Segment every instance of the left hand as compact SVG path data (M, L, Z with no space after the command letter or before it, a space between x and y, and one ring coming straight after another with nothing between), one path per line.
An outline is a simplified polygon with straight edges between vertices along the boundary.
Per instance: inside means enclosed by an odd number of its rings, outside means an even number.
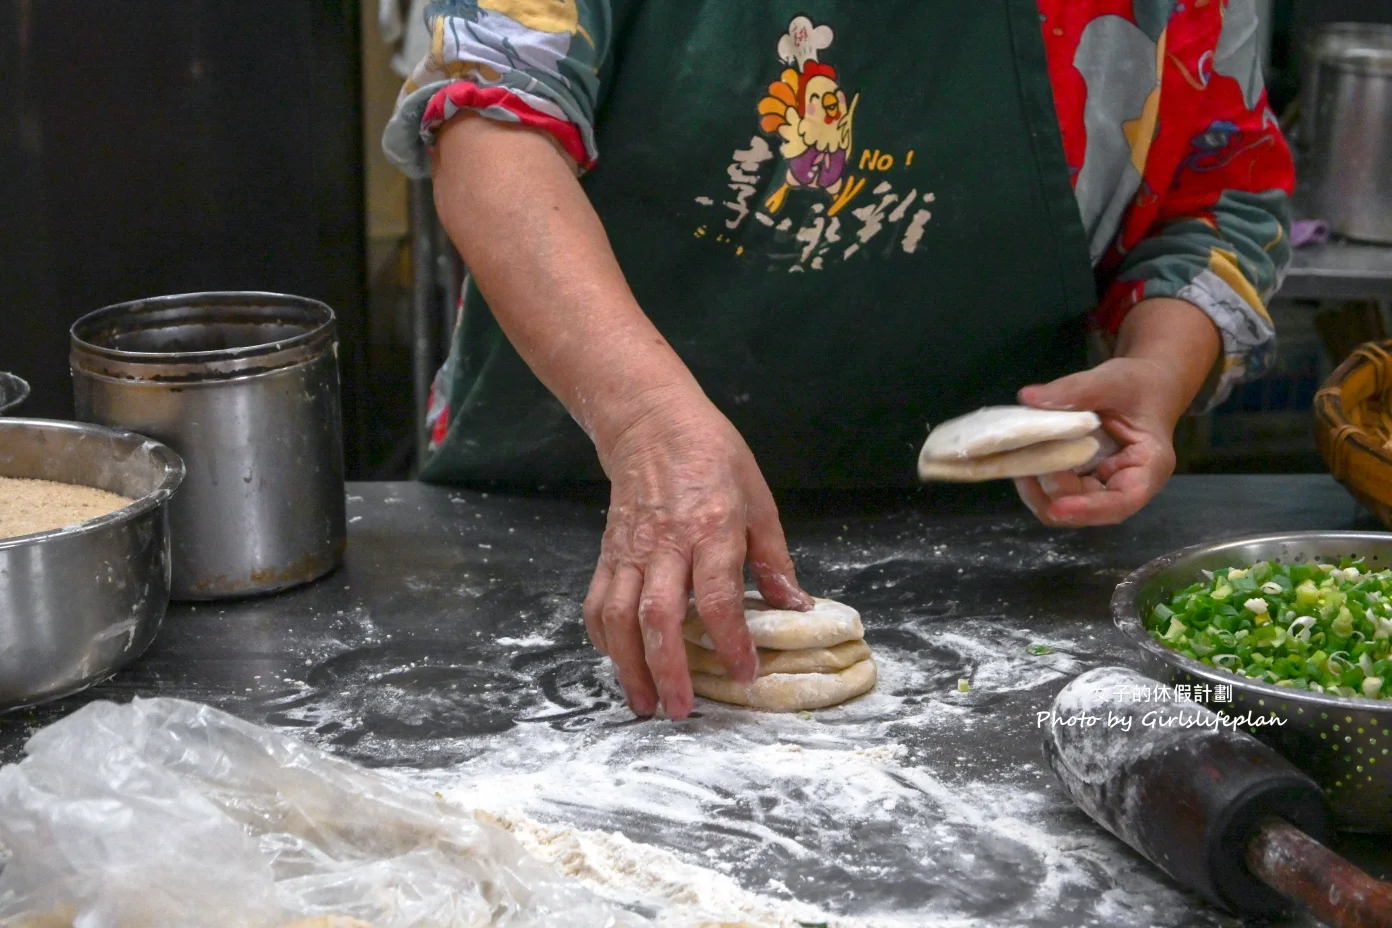
M1174 471L1176 461L1172 438L1177 416L1172 413L1173 376L1160 361L1126 357L1109 360L1095 368L1061 378L1045 385L1025 387L1018 395L1022 404L1043 409L1096 411L1105 430L1122 447L1103 461L1093 474L1080 476L1068 471L1041 477L1020 478L1015 481L1020 497L1045 525L1064 527L1117 524L1136 513L1158 493Z
M1061 527L1118 524L1137 512L1158 493L1175 470L1174 428L1220 360L1222 345L1218 330L1203 311L1188 302L1171 298L1143 299L1128 312L1117 334L1113 358L1092 369L1019 391L1020 403L1044 409L1093 411L1099 415L1103 428L1121 447L1101 463L1092 474L1080 477L1071 471L1015 481L1022 500L1047 525Z

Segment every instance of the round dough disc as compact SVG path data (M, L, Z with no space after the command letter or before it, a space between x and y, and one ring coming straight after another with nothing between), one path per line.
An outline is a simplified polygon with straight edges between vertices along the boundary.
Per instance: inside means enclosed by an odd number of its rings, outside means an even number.
M786 651L758 649L758 676L777 673L824 673L840 671L871 657L870 649L862 640L843 642L832 647ZM721 676L726 676L726 671L716 652L686 642L687 661L690 672Z
M1044 410L1021 406L996 406L984 408L941 424L930 432L920 454L920 460L979 458L1023 448L1044 442L1069 440L1083 437L1099 429L1101 424L1098 416L1092 412Z
M699 673L691 674L692 687L696 694L719 702L773 711L797 711L824 708L840 704L869 691L875 684L877 675L875 662L867 658L837 673L798 673L761 676L751 683L740 683L723 676Z
M1082 467L1094 461L1103 447L1095 436L1089 436L1068 440L1046 442L986 457L957 460L920 459L918 471L921 479L927 481L958 482L977 482L1020 477L1039 476Z
M855 609L831 600L814 598L814 608L806 612L774 609L755 592L746 592L744 601L745 619L755 645L760 648L780 650L797 650L828 647L864 637L860 615ZM693 603L681 628L685 640L708 650L715 650Z

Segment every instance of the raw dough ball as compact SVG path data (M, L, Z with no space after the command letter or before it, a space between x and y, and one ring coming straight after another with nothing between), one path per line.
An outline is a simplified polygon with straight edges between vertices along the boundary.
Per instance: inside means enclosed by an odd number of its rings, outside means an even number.
M964 416L944 422L931 431L921 451L920 460L979 458L1014 450L1041 443L1082 438L1101 428L1100 418L1093 412L1043 410L1020 406L997 406L984 408Z
M871 657L870 648L862 641L856 640L825 648L786 651L758 649L758 675L801 673L823 673L840 671ZM687 661L690 672L725 677L726 671L716 652L686 642Z
M807 612L774 609L755 592L746 592L744 602L746 623L757 647L778 650L797 650L828 647L864 637L860 614L853 608L827 599L815 598L814 608ZM708 650L714 650L714 644L708 636L693 603L681 628L685 640Z
M781 673L762 676L751 683L740 683L723 676L700 673L691 674L693 690L697 694L720 702L773 711L797 711L823 708L836 705L863 694L873 688L877 675L874 661L866 658L837 673Z
M1045 442L1014 450L979 458L955 459L920 459L918 469L919 477L924 481L974 482L1021 477L1038 476L1081 468L1098 459L1103 446L1095 436L1088 436L1067 440Z

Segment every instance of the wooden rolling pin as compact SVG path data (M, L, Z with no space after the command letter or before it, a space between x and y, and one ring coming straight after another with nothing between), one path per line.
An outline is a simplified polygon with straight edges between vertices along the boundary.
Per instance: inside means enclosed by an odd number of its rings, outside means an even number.
M1392 885L1380 882L1323 846L1330 822L1322 791L1314 781L1251 735L1216 725L1216 714L1192 702L1174 702L1173 690L1125 668L1099 668L1077 678L1058 695L1050 713L1040 713L1045 758L1074 802L1092 818L1180 883L1243 917L1271 917L1290 910L1296 901L1332 928L1392 928ZM1134 702L1142 691L1152 698ZM1169 699L1155 701L1161 691Z

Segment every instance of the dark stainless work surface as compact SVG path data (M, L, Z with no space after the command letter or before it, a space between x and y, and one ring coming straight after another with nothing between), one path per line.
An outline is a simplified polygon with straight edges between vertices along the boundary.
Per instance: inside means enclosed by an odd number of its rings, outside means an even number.
M481 759L491 738L545 725L579 748L631 724L616 720L612 679L584 642L579 610L602 529L604 498L519 497L404 484L349 484L349 549L344 567L315 584L271 598L172 608L163 632L142 660L114 680L59 704L0 717L0 762L17 759L25 736L86 700L163 694L204 701L257 722L295 728L308 740L366 764L430 771ZM959 677L976 675L975 657L951 645L953 630L987 625L1018 650L1033 640L1076 641L1075 649L1041 658L1073 672L1106 663L1137 663L1135 653L1107 616L1112 590L1132 569L1164 553L1208 539L1265 532L1377 527L1328 477L1180 477L1145 512L1123 527L1065 534L1045 530L1000 488L940 488L873 499L782 500L784 524L807 588L860 607L871 646L914 655L930 684L906 712L943 702ZM818 841L817 831L842 826L825 820L800 833L781 810L742 805L733 796L721 828L692 825L679 829L641 816L614 822L581 821L585 827L621 828L632 839L663 845L698 860L713 860L741 816L812 847L816 855L789 863L773 848L756 860L758 868L789 868L792 889L809 902L842 908L857 889L974 912L973 925L1094 925L1100 896L1115 902L1106 924L1141 924L1146 914L1128 906L1164 881L1133 860L1119 877L1101 873L1103 891L1059 898L1049 914L1021 918L1015 901L1031 895L1049 867L1024 845L963 820L913 833L915 859L906 858L904 833L849 822L850 854L883 863L893 879L871 888ZM906 784L919 772L947 790L924 800L929 810L962 784L999 782L1046 794L1048 828L1065 837L1065 855L1092 869L1099 847L1125 863L1111 840L1069 805L1042 765L1034 712L1046 710L1068 675L1031 688L993 692L984 683L954 705L961 721L930 733L887 719L882 731L909 749L902 763ZM1196 902L1163 924L1177 928L1232 924ZM1386 876L1392 861L1376 845L1349 841L1343 848ZM545 649L503 647L498 639L551 638ZM734 869L735 877L759 890L770 871ZM669 722L649 722L656 744ZM699 720L683 730L702 737Z

